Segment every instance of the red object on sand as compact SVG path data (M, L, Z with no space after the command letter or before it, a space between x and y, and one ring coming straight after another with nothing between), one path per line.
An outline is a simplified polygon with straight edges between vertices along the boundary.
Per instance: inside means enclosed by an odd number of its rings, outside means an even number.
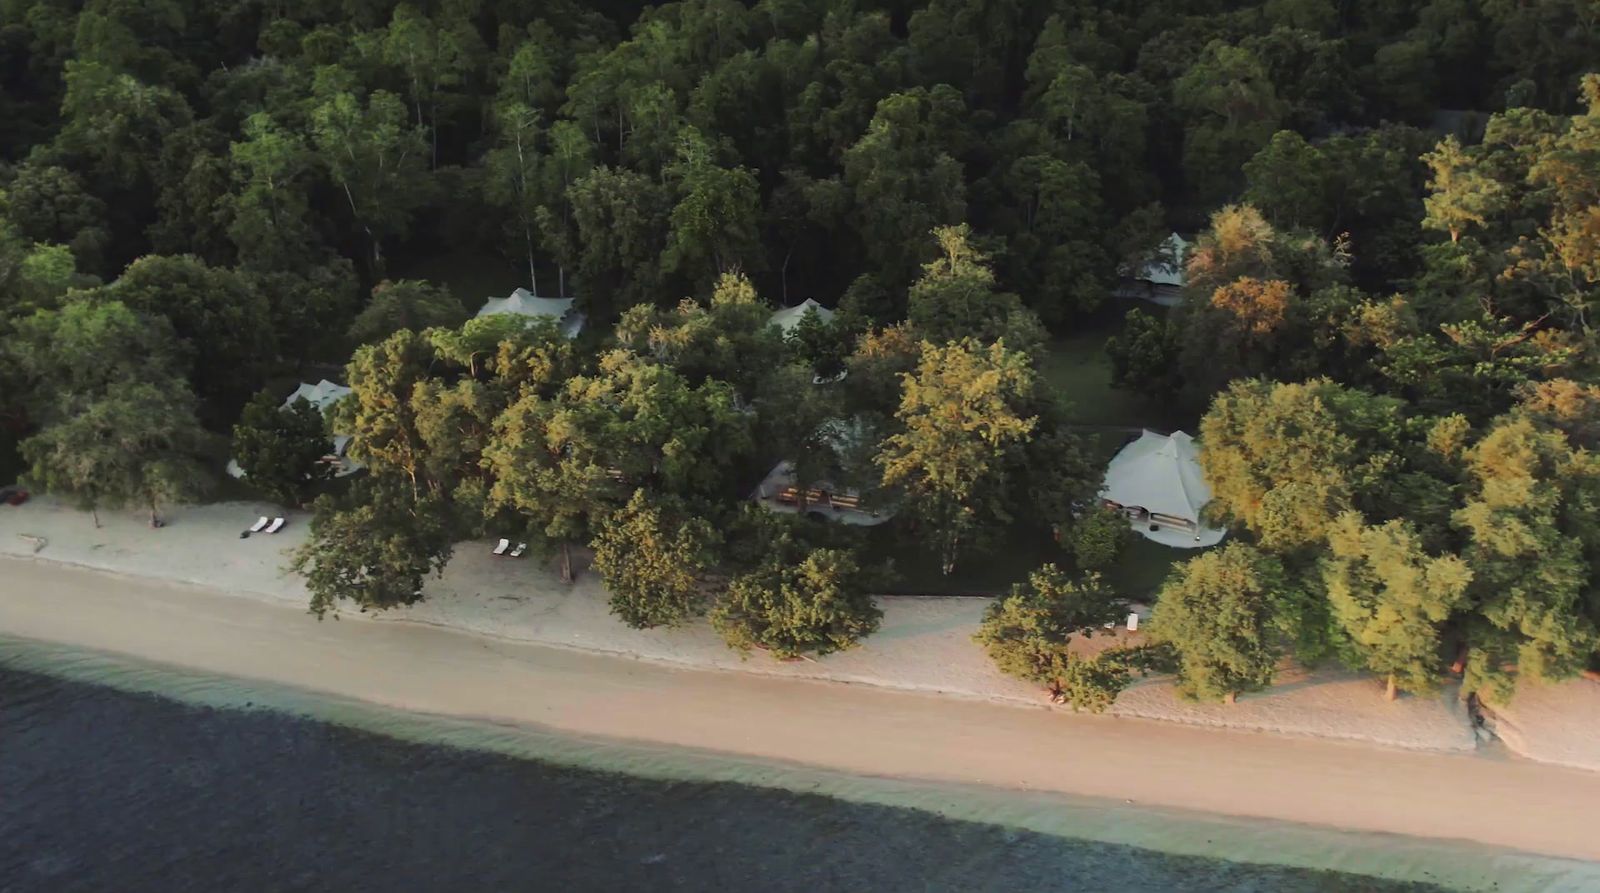
M0 488L0 500L8 505L19 506L28 501L30 495L28 491L20 488L9 487L7 488Z

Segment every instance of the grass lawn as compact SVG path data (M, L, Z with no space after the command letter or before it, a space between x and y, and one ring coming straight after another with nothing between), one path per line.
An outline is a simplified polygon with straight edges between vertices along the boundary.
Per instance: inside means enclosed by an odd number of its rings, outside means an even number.
M1081 322L1075 331L1052 339L1039 359L1040 372L1046 383L1060 392L1068 404L1068 418L1072 423L1089 426L1146 427L1168 430L1192 423L1168 407L1153 404L1132 393L1112 388L1111 365L1104 349L1106 341L1121 330L1125 313L1131 307L1118 302ZM1156 305L1140 306L1149 313L1164 310Z

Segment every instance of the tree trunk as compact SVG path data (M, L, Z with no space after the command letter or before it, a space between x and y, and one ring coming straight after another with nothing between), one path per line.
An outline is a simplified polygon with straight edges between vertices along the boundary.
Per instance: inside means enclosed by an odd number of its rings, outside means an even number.
M1224 702L1229 705L1233 705L1236 704L1237 692L1230 691L1225 695Z
M1387 678L1386 692L1385 695L1387 701L1395 701L1398 695L1397 682L1396 678L1394 674L1390 674Z
M571 584L574 578L572 570L572 565L570 549L570 542L562 541L562 549L561 578L563 583Z
M152 500L149 505L149 523L152 528L160 528L161 522L156 503Z
M559 297L563 298L567 297L565 281L565 272L564 265L558 265L558 270L559 288L560 292Z
M95 529L98 529L102 527L98 514L97 506L91 506L91 515Z

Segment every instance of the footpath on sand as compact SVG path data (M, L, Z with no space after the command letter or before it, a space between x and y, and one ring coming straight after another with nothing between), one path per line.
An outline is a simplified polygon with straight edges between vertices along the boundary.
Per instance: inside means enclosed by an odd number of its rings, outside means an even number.
M687 667L849 683L1052 709L1037 688L999 674L971 637L989 600L969 598L882 597L883 627L858 648L816 660L778 662L758 653L746 660L727 648L704 621L672 630L632 630L612 617L595 573L582 571L576 584L563 584L547 560L496 558L488 544L462 543L441 579L429 579L423 603L371 616L380 623L426 624L506 640L589 651ZM279 534L238 537L259 516L283 513L267 504L231 503L184 507L172 512L164 529L152 529L135 513L106 514L96 529L86 514L46 498L0 511L0 554L84 567L130 576L190 584L232 596L302 609L309 599L302 580L286 570L287 554L307 537L307 517L297 513ZM1478 737L1453 691L1386 702L1378 682L1355 674L1294 671L1269 691L1244 697L1235 705L1186 703L1162 680L1136 683L1120 697L1109 714L1227 729L1344 740L1412 750L1471 752ZM1512 704L1494 709L1495 728L1512 752L1532 759L1600 772L1600 683L1582 680L1560 686L1527 687Z

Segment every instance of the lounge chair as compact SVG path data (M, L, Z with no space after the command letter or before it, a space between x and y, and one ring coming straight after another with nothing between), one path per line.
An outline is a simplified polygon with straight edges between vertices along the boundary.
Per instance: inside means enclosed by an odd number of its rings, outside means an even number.
M255 524L248 528L249 532L254 533L260 532L267 527L271 519L266 516L261 516Z
M511 546L509 539L501 538L498 542L497 546L493 549L492 554L498 556L504 555Z
M520 543L509 553L509 557L516 558L520 558L526 551L528 547L527 543Z
M278 517L273 519L271 523L265 528L264 532L270 534L274 534L280 531L286 525L286 518L282 517Z

